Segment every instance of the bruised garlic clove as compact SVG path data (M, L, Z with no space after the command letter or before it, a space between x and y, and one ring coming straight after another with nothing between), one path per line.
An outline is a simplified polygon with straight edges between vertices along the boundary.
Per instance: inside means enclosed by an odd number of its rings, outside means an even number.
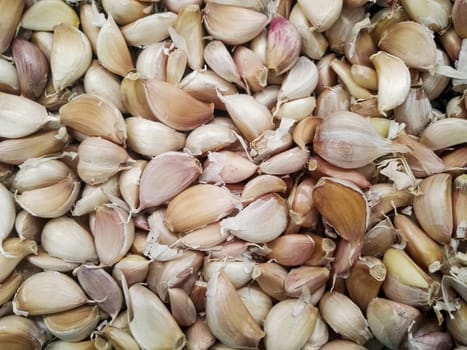
M201 165L197 159L187 154L179 152L167 152L154 157L146 166L142 173L139 183L139 210L158 206L171 199L187 188L192 182L198 178L202 171Z
M237 139L232 129L226 126L210 123L201 126L193 130L186 138L184 149L184 151L195 156L201 155L211 151L218 151L235 143Z
M13 302L13 309L16 315L29 316L46 315L72 309L85 304L87 300L86 296L78 284L70 277L62 273L51 271L37 273L25 280L16 292Z
M208 154L208 158L204 165L204 169L199 179L199 183L212 183L217 184L234 183L238 183L252 176L257 171L257 165L244 157L240 154L229 151L222 151L218 152L211 152Z
M234 61L230 53L227 49L222 41L216 40L211 41L205 46L203 54L204 54L204 58L209 67L218 75L222 78L229 82L234 83L241 87L244 87L244 84L240 76L240 74Z
M250 314L231 282L221 270L213 276L208 283L206 294L206 316L209 327L214 335L225 344L237 348L252 348L256 347L265 334Z
M228 45L239 45L248 42L254 38L264 29L268 22L268 17L262 13L242 7L218 4L213 2L208 2L204 8L203 13L203 19L207 32L216 39L221 41Z
M72 26L77 28L79 24L79 18L73 8L65 2L58 0L47 0L45 1L35 3L27 9L21 19L21 26L29 30L42 31L53 31L55 26L63 24Z
M70 24L62 23L54 27L54 32L51 53L50 62L53 84L56 91L60 91L74 84L77 80L83 76L90 65L92 60L92 49L89 41L85 34ZM64 55L68 55L65 60Z
M146 46L160 42L169 37L169 29L175 22L177 18L176 14L169 12L159 12L140 18L133 22L127 24L120 29L128 45L137 47Z
M223 232L228 232L241 239L255 243L265 243L271 241L279 236L284 231L287 226L288 220L288 216L287 205L284 199L276 194L267 194L255 200L233 217L227 218L221 221L221 227Z
M120 144L125 145L127 136L127 132L125 122L119 109L111 102L105 98L89 94L83 94L78 96L60 108L60 120L62 124L75 130L87 136L91 136L102 137L110 141Z

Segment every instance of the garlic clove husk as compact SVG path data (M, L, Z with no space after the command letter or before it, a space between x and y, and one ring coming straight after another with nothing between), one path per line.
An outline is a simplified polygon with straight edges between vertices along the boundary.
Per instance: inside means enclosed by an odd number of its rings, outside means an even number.
M60 108L60 120L62 124L75 130L87 136L102 137L115 143L125 145L127 137L127 130L125 122L119 109L111 101L93 94L83 94L78 96Z
M206 317L209 327L214 335L225 344L237 348L255 348L258 344L265 334L253 318L232 284L221 270L213 276L208 283L206 294ZM227 303L222 301L228 300Z
M32 43L28 41L20 39L15 39L11 46L12 53L18 76L22 95L33 100L37 99L42 93L47 83L49 67L46 57L38 47Z
M198 184L190 187L181 192L169 202L165 219L165 223L172 232L188 232L219 220L233 212L235 209L242 208L239 200L227 189L207 184Z
M223 149L235 143L237 139L232 129L226 126L212 123L208 123L197 128L190 132L186 138L185 142L184 151L195 156L198 156L206 153Z
M265 168L270 168L271 171L286 171L285 167L289 167L288 163L284 165L285 160L293 154L297 155L298 159L289 166L293 168L300 167L300 162L307 157L306 151L294 147L291 152L286 152L292 145L292 138L290 134L290 130L295 122L293 119L287 118L283 118L276 129L265 131L259 136L250 142L250 155L255 162L259 162L281 152L281 155L271 161L271 164L265 162Z
M86 296L78 284L70 277L62 273L53 271L37 273L26 279L19 288L16 293L13 302L13 309L16 315L28 316L45 315L72 309L85 304L87 300Z
M160 42L168 38L169 36L169 28L174 24L177 19L177 15L172 12L159 12L138 19L121 27L121 31L124 38L128 45L136 47L146 46Z
M188 294L184 290L180 288L169 288L168 293L171 313L174 318L177 322L179 326L187 327L193 325L197 317L197 313L194 305Z
M367 342L372 336L370 329L368 327L368 322L356 304L347 296L338 292L326 292L321 299L319 305L319 309L323 318L326 322L336 333L361 345Z
M1 58L0 61L0 90L3 92L16 95L20 93L20 84L17 70L13 63L5 59Z
M147 164L142 173L139 183L139 210L161 205L165 202L170 200L184 190L194 181L198 178L202 171L201 165L195 157L181 152L166 152L156 156Z
M265 27L269 21L268 17L262 13L249 9L241 7L219 4L212 2L208 2L204 8L203 13L203 19L207 32L216 39L221 41L228 45L239 45L248 42L257 36Z
M49 332L54 336L63 341L75 342L84 340L93 332L100 320L99 309L97 306L85 305L72 310L44 316L43 321Z
M74 219L66 217L60 217L48 221L43 228L41 234L41 244L44 249L50 256L59 258L69 262L83 263L88 262L92 262L97 260L97 256L92 235L76 221ZM79 250L75 249L80 246Z
M158 42L150 45L145 46L138 56L136 60L136 69L137 71L143 79L155 79L163 81L166 81L166 69L167 65L168 55L169 46L167 42Z
M284 267L276 263L272 262L266 263L261 263L255 266L252 276L261 289L267 294L276 300L283 300L288 298L285 291L285 280L287 276L288 272Z
M228 232L241 239L255 243L265 243L273 240L283 233L288 224L288 215L287 204L285 200L277 194L273 193L260 197L241 210L236 216L227 218L221 221L221 228L222 232Z
M204 164L204 168L199 180L200 183L208 183L221 184L238 183L247 179L255 173L257 169L257 165L240 154L235 152L227 151L221 151L219 152L209 152L207 160Z
M112 17L110 15L107 20L100 30L96 42L96 52L99 63L111 72L125 78L127 74L135 69L130 53L124 38L119 28Z
M133 242L135 233L134 222L128 215L129 213L124 209L110 205L98 207L95 211L94 223L91 227L91 231L94 237L95 245L98 258L101 266L112 266L123 258L128 252Z
M122 80L120 88L121 88L122 100L124 106L128 113L134 116L140 117L151 120L157 120L150 108L144 91L144 85L142 77L139 73L135 72L136 73L130 73Z
M76 275L81 287L90 298L97 301L97 305L114 319L117 317L123 305L123 295L121 290L117 283L109 273L104 270L104 269L89 265L82 265L73 273Z
M43 329L33 320L23 317L12 315L1 317L0 322L0 327L2 330L0 337L0 345L2 348L16 350L24 349L39 350L44 346L47 340L47 335L44 329Z
M213 118L214 104L202 102L192 96L183 90L168 83L152 79L144 81L144 89L148 105L155 116L162 122L168 126L181 131L192 130L209 121ZM175 105L170 102L177 99L178 103Z
M254 261L246 260L242 261L228 260L224 261L214 260L209 258L205 258L204 263L202 269L202 274L204 279L209 282L210 279L221 271L225 274L225 275L231 282L236 289L244 286L251 281L252 275L255 265Z
M418 221L425 232L434 240L441 244L449 244L451 238L453 226L452 195L452 178L450 174L442 173L433 175L423 180L419 185L422 194L415 196L413 200L414 211ZM441 204L440 208L434 204Z
M404 207L412 204L414 195L407 190L396 190L393 185L386 183L381 183L379 184L375 184L367 191L366 195L370 203L371 212L370 219L370 226L374 225L378 222L384 219L384 215L390 212L395 208Z
M303 347L313 331L318 315L318 309L302 300L292 299L288 299L275 304L268 314L264 322L265 337L264 341L267 349L277 350L286 348L292 350L299 350Z
M243 202L250 202L268 193L283 193L286 191L287 187L286 183L280 177L273 175L269 175L259 175L255 177L246 183L241 194L241 198Z
M293 298L298 298L304 293L313 294L325 285L329 279L330 273L329 269L325 267L306 266L290 269L284 282L284 287L287 295Z
M71 175L69 175L64 179L54 184L45 187L29 190L15 195L15 200L21 207L32 215L44 218L54 218L62 216L71 209L79 194L80 188L80 181L75 181ZM47 197L47 201L43 200Z
M129 286L138 283L143 283L146 279L148 273L149 265L150 261L140 255L136 254L129 254L124 257L113 267L112 274L113 278L121 285L124 277Z
M28 239L22 240L16 237L12 237L7 239L2 242L2 252L0 256L0 265L1 269L0 278L0 283L3 283L14 270L21 261L26 257L33 254L37 254L38 246L36 242Z
M102 0L102 4L103 8L108 15L114 18L116 22L120 25L124 25L139 19L147 15L151 9L149 4L135 0L122 0L118 1L106 0Z
M1 20L2 24L0 30L1 33L0 38L0 53L4 53L8 48L12 40L15 36L17 28L20 22L26 2L23 0L19 1L13 0L3 2L0 6L0 12L2 15Z
M342 238L351 242L360 242L368 226L370 211L369 205L362 191L352 183L345 180L333 179L334 178L322 177L313 189L312 197L314 206Z
M91 213L93 211L99 206L106 204L111 202L111 198L118 197L120 196L119 187L119 181L118 176L112 177L107 181L102 184L93 186L93 185L86 184L83 191L80 199L76 201L72 210L72 216L80 216Z
M332 164L344 168L355 168L362 167L372 162L377 158L390 153L405 153L409 151L407 146L392 142L380 136L372 127L368 120L356 113L344 111L340 111L327 116L321 122L318 128L313 141L313 149L320 156Z
M440 32L447 28L449 24L449 17L451 17L452 9L451 2L446 0L438 1L428 0L412 1L402 0L401 3L404 9L412 20L425 26L429 29L435 32Z
M459 118L446 118L434 122L426 127L421 134L420 142L424 144L434 151L440 150L446 148L466 142L467 128L467 120Z
M341 14L343 6L343 1L339 0L331 2L321 0L312 2L308 2L305 0L299 0L298 3L305 15L312 24L312 28L320 32L323 32L330 28L338 19Z
M54 30L54 27L61 24L69 25L77 28L80 22L78 16L71 6L70 6L65 2L58 0L46 0L44 1L35 3L27 9L21 19L21 26L26 29L38 31L50 31Z
M79 266L79 263L67 262L59 258L52 257L46 253L40 246L37 255L31 255L27 257L27 261L32 265L40 269L47 271L53 271L66 273L71 272Z
M70 24L61 23L53 28L54 32L51 52L50 55L50 62L53 84L56 91L60 91L72 85L85 74L92 61L92 49L89 41L85 34ZM68 55L67 59L63 59L64 55Z
M208 66L218 75L222 78L229 82L234 83L241 87L244 87L244 84L240 76L240 74L234 61L230 53L223 42L219 40L212 40L205 46L203 54L204 55L204 59Z
M128 309L128 315L129 327L132 335L139 345L144 348L151 349L169 349L180 350L185 346L186 340L184 335L173 317L158 297L148 289L141 285L135 284L125 291L125 297Z

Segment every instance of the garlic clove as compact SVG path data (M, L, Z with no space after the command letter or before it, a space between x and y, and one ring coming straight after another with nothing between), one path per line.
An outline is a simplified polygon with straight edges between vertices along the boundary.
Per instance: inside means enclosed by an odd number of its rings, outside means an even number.
M237 290L238 294L251 315L259 325L263 324L266 317L272 307L272 298L267 294L260 289L256 284L250 284Z
M264 292L276 300L283 300L288 298L285 291L285 281L288 272L285 268L278 264L273 262L269 262L267 263L261 263L256 266L253 272L252 277L257 283Z
M208 281L221 271L222 271L236 289L246 285L247 283L251 281L252 275L255 265L254 261L248 260L241 261L229 260L224 261L214 260L209 258L205 258L204 263L202 269L202 274L204 279Z
M268 68L264 64L260 57L247 47L243 46L237 46L233 54L233 60L236 66L236 69L242 80L245 84L248 90L246 91L257 92L261 91L267 86L268 72Z
M287 190L287 186L285 182L279 177L274 175L258 175L246 183L241 194L241 198L243 202L250 202L268 193L283 193Z
M272 259L282 266L298 266L303 264L311 257L315 244L311 237L305 234L285 234L267 243L267 245L270 250L267 255L268 259Z
M197 159L187 154L179 152L165 152L153 158L147 165L143 171L139 183L139 210L161 205L165 202L170 200L184 190L194 181L198 178L202 171L201 165Z
M50 62L53 84L56 91L60 91L72 85L83 76L90 65L92 60L92 50L91 45L85 34L70 24L61 23L53 28L54 32L51 52L50 55ZM69 55L64 60L64 55Z
M58 0L46 0L42 2L35 3L27 9L21 19L21 26L26 29L38 31L53 31L55 26L63 24L64 25L69 25L77 28L80 22L78 16L71 6L70 6L65 2Z
M401 3L404 9L413 21L417 22L425 26L429 29L435 32L439 32L447 28L449 24L449 17L451 17L452 9L451 2L446 0L438 1L429 0L413 1L402 0Z
M2 330L2 333L0 337L0 347L7 349L24 349L26 348L34 350L39 350L44 346L47 340L47 335L44 329L39 326L35 321L27 318L13 315L2 316L0 320L0 326Z
M129 254L124 257L113 267L112 274L113 278L121 285L124 283L122 281L124 277L126 281L129 286L130 286L136 283L143 283L146 279L148 273L150 261L140 255L136 254Z
M452 192L453 208L453 219L454 237L459 238L463 238L467 236L467 185L467 176L464 174L457 176L454 180Z
M0 226L0 245L8 237L12 230L15 224L16 211L15 200L12 193L2 184L0 182L0 211L1 215Z
M223 243L227 239L227 235L221 232L219 221L208 225L204 227L191 232L187 234L180 238L180 242L186 247L192 249L197 249L202 250L216 247L218 245Z
M0 90L3 92L16 95L20 93L20 84L17 70L13 63L5 59L1 58L0 61Z
M453 317L447 317L446 324L448 330L454 339L464 344L467 342L466 336L466 332L467 310L467 305L465 300L460 302L460 308L453 312Z
M423 131L420 139L420 143L424 144L434 151L460 144L465 143L466 141L467 120L459 118L446 118L434 122L426 127Z
M159 12L138 19L121 27L121 31L128 45L136 47L147 46L163 41L169 37L169 28L174 24L177 19L177 15L172 12Z
M184 151L195 156L198 156L206 153L223 149L235 143L237 139L232 129L226 126L210 123L201 126L191 131L186 138L184 149Z
M2 281L0 288L0 301L2 305L6 303L11 300L14 295L16 291L24 280L23 274L15 271L13 271L7 278Z
M130 73L122 80L121 85L122 102L129 114L151 120L157 120L150 108L144 91L144 85L142 77L139 73L135 72L136 73Z
M290 270L284 282L284 287L287 295L293 298L298 298L304 293L313 294L325 285L329 279L330 273L329 269L325 267L302 266Z
M0 38L0 53L4 53L8 48L12 40L15 36L17 28L21 20L22 15L26 2L23 0L19 1L13 0L3 2L0 6L1 20L2 24L0 30L1 33Z
M174 318L177 322L179 326L187 327L193 325L197 317L197 313L194 305L188 294L184 290L180 288L169 288L168 291L171 313Z
M467 12L467 7L464 0L455 0L453 5L451 14L452 22L454 28L457 34L463 39L467 38L467 29L465 23L465 16Z
M96 52L96 47L97 37L99 33L101 27L105 22L105 18L104 14L100 13L97 7L95 2L90 3L80 3L80 10L79 14L81 27L83 32L89 40L94 54Z
M298 148L294 149L290 152L286 152L292 144L292 138L290 134L290 130L295 122L293 119L287 118L282 118L278 128L265 131L259 136L250 142L250 154L255 162L259 162L280 152L281 155L275 158L271 162L271 164L267 163L264 164L266 172L267 172L266 168L270 168L271 171L286 171L284 168L284 160L289 157L295 152L298 156L298 160L291 164L291 168L300 167L300 162L306 155L306 151L299 150Z
M122 0L118 1L106 0L102 0L102 5L105 11L109 16L114 18L116 23L120 25L124 25L137 20L147 15L151 9L149 5L139 1L135 0Z
M72 216L80 216L91 213L93 211L99 206L110 203L111 198L119 197L120 194L119 189L119 181L118 176L112 177L107 181L102 184L93 186L93 185L86 184L83 191L80 199L76 201L72 210Z
M228 45L239 45L248 42L257 36L265 27L269 21L266 15L257 11L241 7L220 4L212 2L208 2L204 8L203 13L203 19L207 32L216 39L221 41Z
M167 59L166 74L166 81L171 84L175 86L181 81L186 70L187 64L187 59L186 55L182 50L178 49L173 49L169 54Z
M28 263L40 269L47 271L53 271L66 273L71 272L80 265L76 263L67 262L63 260L58 258L52 257L45 252L42 248L39 248L37 255L31 255L27 257Z
M33 254L37 254L38 246L36 242L28 239L22 240L16 237L12 237L7 239L2 242L2 253L0 256L0 265L1 269L0 278L0 283L3 283L14 270L21 261L26 257Z
M353 80L359 85L369 90L378 90L378 85L377 74L374 69L367 66L362 65L358 64L353 64L350 68L350 72Z
M208 153L207 161L205 162L203 171L199 179L199 183L208 183L221 184L238 183L245 180L253 175L257 169L257 165L240 154L235 152L227 151L222 151L218 152L212 152Z
M133 337L128 329L122 329L109 325L108 325L102 330L101 334L113 347L117 349L138 350L140 349L136 341ZM88 350L93 350L92 348Z
M311 144L315 135L316 130L322 119L313 116L309 116L299 121L293 130L292 134L293 140L301 149L305 149L307 144Z
M218 75L222 78L229 82L234 83L241 87L244 87L244 84L240 76L240 74L234 61L230 53L223 42L219 40L211 40L205 47L203 53L205 61L210 68Z
M282 83L278 97L279 101L288 101L308 97L313 93L318 83L318 69L314 62L306 57L300 56L295 64L291 69Z
M350 98L350 94L344 88L341 84L338 84L334 86L325 86L317 97L315 110L314 115L324 118L336 112L343 111L349 111L351 103Z
M385 251L394 243L396 242L396 238L397 232L392 223L387 219L385 219L375 224L370 230L365 233L363 240L363 246L361 254L364 256L370 256L379 257L383 256Z
M351 69L350 65L336 58L332 62L331 60L330 66L335 72L340 79L345 85L351 96L357 99L362 99L364 100L369 99L373 96L370 91L358 85L354 80L351 73Z
M432 106L423 88L411 88L405 101L399 106L394 109L395 120L400 123L403 122L406 124L406 130L408 134L415 135L419 135L424 129L426 125L430 122L432 114Z
M47 345L47 349L50 350L93 350L97 347L94 345L98 342L94 340L83 341L79 342L69 342L58 340L54 340L56 341L51 342Z
M143 79L155 79L163 81L166 81L166 69L168 57L167 51L169 50L169 45L165 42L158 42L147 46L141 51L136 60L136 69L137 71Z
M312 2L308 2L305 0L299 0L298 2L303 12L308 19L312 24L312 28L320 32L323 32L330 28L337 20L341 14L343 5L343 1L341 0L330 2L322 0Z
M17 233L19 238L23 240L25 239L29 239L37 241L40 241L40 237L42 229L44 222L41 218L36 217L24 210L22 210L17 213L15 220L15 229Z
M19 288L16 293L13 302L13 309L16 315L29 316L46 315L72 309L85 304L87 300L86 296L78 284L70 277L62 273L53 271L37 273L26 279ZM49 297L53 294L53 298Z
M143 171L147 164L147 160L136 160L129 169L125 170L120 174L118 182L119 190L122 198L128 206L131 212L136 212L139 205L139 186L141 175Z
M320 235L312 233L310 235L311 239L315 242L315 245L311 256L305 263L305 265L310 266L329 266L329 263L334 260L334 253L336 249L336 243L332 239L320 236Z
M308 97L302 98L291 101L286 102L280 105L278 109L274 111L274 116L279 119L283 119L288 118L294 120L300 121L311 115L315 109L316 105L316 99L313 95Z

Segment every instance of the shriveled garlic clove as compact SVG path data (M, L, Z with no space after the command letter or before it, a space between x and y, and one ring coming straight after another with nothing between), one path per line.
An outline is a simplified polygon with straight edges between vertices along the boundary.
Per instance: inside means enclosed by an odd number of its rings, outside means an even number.
M252 176L257 171L257 165L240 154L229 151L221 151L219 152L209 152L207 161L205 162L203 171L199 179L199 183L210 183L219 184L238 183Z
M206 62L211 69L222 78L229 82L234 83L241 87L244 87L244 84L240 76L240 74L234 61L231 55L227 49L222 41L216 40L211 41L205 46L203 54Z
M211 151L218 151L235 143L237 139L232 129L226 126L212 123L208 123L197 128L190 132L186 139L184 151L195 156L201 155Z
M206 316L209 327L214 335L225 344L237 348L252 348L256 347L265 334L250 314L229 279L220 271L213 276L208 283L206 295ZM227 303L222 301L228 300Z
M79 18L74 9L65 2L58 0L46 0L46 1L35 3L27 9L21 19L21 26L30 30L53 31L55 26L62 24L72 26L77 28L79 24Z
M198 178L202 171L201 165L198 160L194 157L185 153L179 152L165 152L153 158L147 165L142 173L139 183L139 210L151 207L156 207L171 199L187 188L190 184Z
M340 0L329 2L322 0L312 2L308 2L305 0L299 0L298 3L305 15L312 24L312 28L320 32L323 32L330 28L337 20L341 14L344 1Z
M86 296L78 284L70 277L62 273L51 271L37 273L25 280L16 292L13 302L13 309L16 315L29 316L45 315L68 310L83 305L87 302ZM53 298L49 297L53 294Z
M176 14L172 12L159 12L138 19L121 27L121 31L128 45L137 47L146 46L160 42L169 37L169 29L175 22L177 18Z

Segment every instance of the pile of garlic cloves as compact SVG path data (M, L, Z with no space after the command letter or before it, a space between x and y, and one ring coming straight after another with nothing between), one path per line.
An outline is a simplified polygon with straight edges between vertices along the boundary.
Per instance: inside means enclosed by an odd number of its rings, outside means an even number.
M0 275L0 348L16 350L182 350L256 349L260 350L465 349L467 340L467 0L0 0Z

